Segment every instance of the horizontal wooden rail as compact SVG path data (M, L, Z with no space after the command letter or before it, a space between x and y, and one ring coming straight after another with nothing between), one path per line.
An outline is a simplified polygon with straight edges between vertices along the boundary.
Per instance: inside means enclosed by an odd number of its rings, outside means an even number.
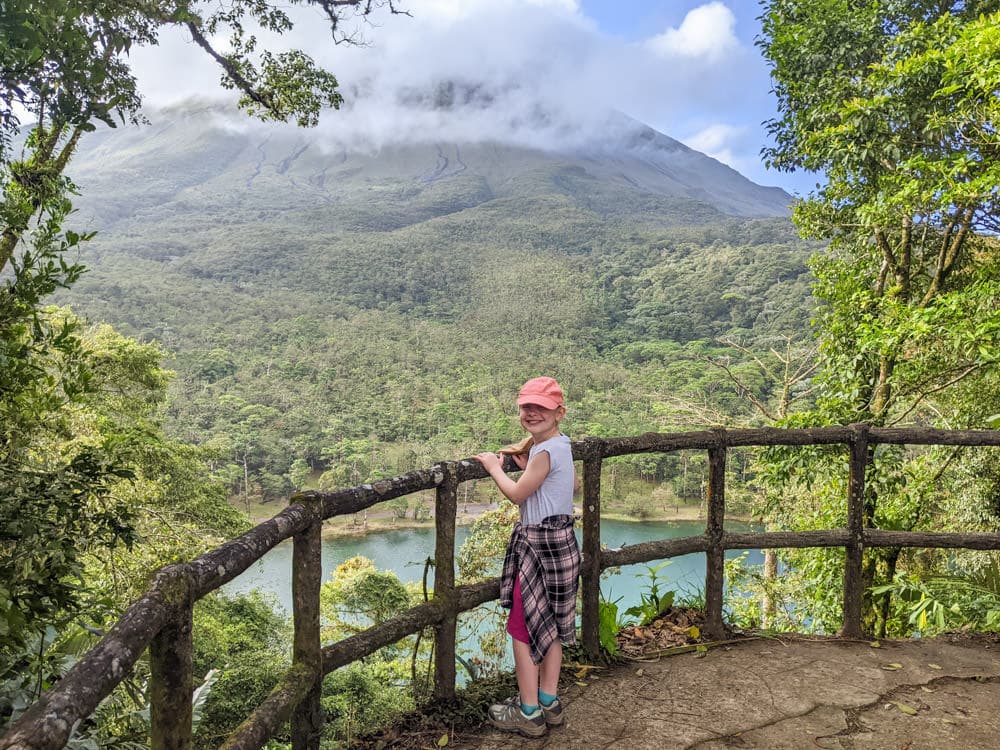
M441 623L449 612L440 602L430 601L373 627L323 648L321 677L341 667L359 660L406 637ZM279 682L266 699L230 737L222 747L226 750L243 750L262 747L272 735L289 716L294 707L306 694L314 677L293 666ZM458 612L464 612L499 597L500 579L494 578L482 582L456 587Z
M356 513L386 501L421 491L436 489L444 480L448 471L453 472L457 482L485 478L489 475L478 462L470 460L440 463L428 469L414 471L393 478L381 480L351 488L328 492L318 491L301 492L298 496L311 496L321 499L323 506L323 518ZM291 501L296 501L294 495Z
M92 713L103 698L127 676L135 663L169 619L172 611L164 597L162 575L158 575L151 588L123 613L118 622L100 642L85 654L63 678L54 689L43 694L0 739L0 747L30 750L64 747L75 724Z
M967 533L885 531L867 528L863 534L864 548L883 547L942 548L980 550L1000 550L1000 533ZM844 547L849 538L847 530L790 532L724 533L721 545L727 550L746 549L791 549ZM704 536L696 536L646 542L602 550L600 565L602 571L614 567L644 563L707 551L709 544Z
M865 547L886 547L961 548L975 550L1000 550L1000 533L959 533L937 532L915 532L866 529L863 535Z
M305 529L311 521L308 511L301 504L292 504L267 521L263 522L244 534L198 557L185 565L190 569L194 599L199 599L236 578L277 545Z
M440 623L448 613L439 603L432 600L413 608L402 614L373 627L323 648L323 675L370 654L403 638ZM497 577L483 582L456 587L458 612L468 611L484 603L499 598L500 582Z
M654 452L670 452L680 450L706 450L716 445L724 447L831 445L847 445L853 437L852 427L833 427L789 429L771 428L752 428L696 431L680 433L648 433L633 437L611 438L588 438L573 443L574 458L581 460L589 458L607 458L632 454ZM929 445L1000 446L1000 430L942 430L927 428L870 428L870 443Z
M833 530L831 531L790 531L747 533L733 533L727 532L724 536L724 545L727 550L734 549L764 549L821 548L844 547L849 540L849 533L845 530Z
M702 536L660 540L644 542L613 549L602 550L599 559L599 569L602 571L612 567L642 563L694 553L704 553L709 548L708 538Z
M850 448L853 513L864 486L865 447L879 444L973 446L1000 446L1000 431L878 428L853 425L806 429L717 429L668 434L654 433L622 438L590 438L572 443L574 458L584 462L583 645L596 648L598 573L610 567L646 562L692 553L704 553L711 558L712 617L719 618L722 551L730 549L840 547L857 554L871 547L914 547L1000 550L1000 534L976 534L890 531L858 527L858 519L849 515L848 529L730 534L722 526L725 508L723 474L727 447L833 445ZM333 492L305 492L292 497L287 508L245 534L185 564L170 566L159 573L148 591L124 612L115 626L53 689L42 696L0 739L0 750L54 750L66 744L74 725L89 715L128 673L142 653L167 627L183 627L191 604L240 575L277 544L315 528L317 513L321 519L357 512L398 497L434 489L441 505L442 485L488 477L478 461L447 462L392 478ZM647 542L618 549L600 550L600 481L602 460L626 454L706 449L715 458L709 499L710 526L702 536ZM271 694L227 741L226 748L260 748L329 672L425 628L436 627L443 638L454 628L440 627L458 614L499 597L499 579L454 588L451 592L359 634L320 649L318 669L296 662ZM853 582L845 590L845 625L856 618L858 590ZM300 653L312 653L313 630L306 628L301 638ZM185 580L184 602L175 602L170 581ZM439 524L455 524L453 508ZM454 559L436 561L437 566L454 565ZM435 687L444 695L454 688Z
M290 717L298 704L306 697L320 677L318 670L303 664L294 664L283 676L268 696L226 740L219 750L256 750L263 747Z

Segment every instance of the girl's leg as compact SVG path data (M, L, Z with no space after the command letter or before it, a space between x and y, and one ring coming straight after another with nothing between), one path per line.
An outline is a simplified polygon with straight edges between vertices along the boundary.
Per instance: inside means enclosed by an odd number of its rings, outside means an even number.
M520 576L515 578L513 593L513 602L508 621L507 630L512 639L515 667L521 703L526 706L538 706L539 669L531 660L529 643L530 635L525 621L522 595L520 585Z
M528 706L539 706L538 696L539 682L539 667L532 662L530 652L530 645L513 637L512 641L516 673L521 703Z
M560 674L562 657L562 646L560 642L556 641L545 655L538 669L539 677L539 686L542 691L553 696L558 694L558 683Z

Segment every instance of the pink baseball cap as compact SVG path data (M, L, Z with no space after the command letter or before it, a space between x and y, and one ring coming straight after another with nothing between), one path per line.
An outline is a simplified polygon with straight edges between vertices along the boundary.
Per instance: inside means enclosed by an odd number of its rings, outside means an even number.
M517 399L518 406L529 404L537 405L549 409L553 409L564 405L563 393L557 381L550 377L538 377L528 381L521 387Z

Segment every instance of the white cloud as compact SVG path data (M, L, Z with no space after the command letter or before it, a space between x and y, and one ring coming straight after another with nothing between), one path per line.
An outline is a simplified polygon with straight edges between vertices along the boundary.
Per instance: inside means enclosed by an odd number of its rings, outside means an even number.
M735 34L736 19L732 11L724 3L716 1L691 9L678 28L668 30L648 41L649 48L657 54L666 57L680 56L705 59L712 62L718 62L725 59L731 52L739 48L740 44Z
M495 140L539 147L568 145L578 139L608 135L608 109L618 110L729 163L751 178L763 182L764 173L758 155L764 136L759 123L771 115L766 69L751 48L740 44L734 34L735 14L719 1L692 7L678 27L645 42L631 43L599 29L577 0L408 0L412 17L379 16L375 25L362 27L369 47L334 46L316 9L296 7L299 23L279 47L300 46L336 74L347 102L342 111L324 116L319 127L328 141L373 148L400 140ZM211 61L179 32L164 35L159 47L133 51L133 61L150 104L172 104L194 95L236 98L218 87L219 71ZM711 123L731 122L734 132L714 145L708 140Z
M747 128L740 126L735 126L724 124L714 124L683 140L690 147L710 155L725 149L727 145L745 136Z
M749 130L744 126L735 126L724 124L713 124L688 137L682 139L685 144L694 149L710 156L740 171L745 159L737 155L746 153L746 140Z
M557 8L576 13L580 9L578 0L420 0L411 4L415 12L420 14L429 13L454 19L466 17L478 13L487 8L514 8L527 5L531 6Z

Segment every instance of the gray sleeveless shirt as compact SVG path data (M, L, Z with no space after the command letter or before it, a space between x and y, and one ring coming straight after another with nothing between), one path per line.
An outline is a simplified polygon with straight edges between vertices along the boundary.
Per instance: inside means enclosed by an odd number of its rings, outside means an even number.
M573 495L575 474L569 437L561 433L539 444L532 446L529 452L529 461L537 454L544 451L549 454L550 469L548 474L539 488L520 505L520 520L522 524L540 524L545 517L557 515L573 515Z

